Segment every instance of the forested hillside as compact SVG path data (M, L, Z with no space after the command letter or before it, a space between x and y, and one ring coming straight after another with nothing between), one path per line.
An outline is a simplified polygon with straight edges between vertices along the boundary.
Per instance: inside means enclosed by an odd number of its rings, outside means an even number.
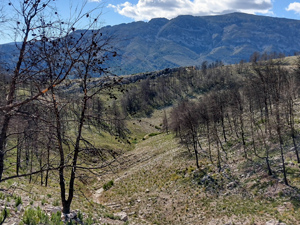
M104 221L114 224L138 224L142 222L148 224L199 224L199 219L205 224L241 223L246 224L265 224L268 220L281 221L287 224L297 224L299 207L299 155L298 151L299 133L298 97L299 89L299 59L295 57L276 59L271 55L254 53L251 62L225 66L220 62L204 63L199 67L185 67L120 77L89 78L85 76L70 80L66 79L58 87L19 107L13 112L7 132L1 184L3 204L9 206L8 221L22 221L26 224L30 214L35 215L40 223L55 224L61 204L64 215L72 215L74 208L81 211L75 215L90 224ZM17 88L18 101L23 102L32 94L33 84L24 83ZM6 95L12 76L1 76L1 96ZM24 204L24 209L13 209L10 204ZM129 221L123 223L118 216L125 214ZM1 122L5 122L5 114L1 114ZM79 204L83 201L87 211ZM55 213L44 214L47 210ZM40 198L39 192L45 193ZM24 193L31 193L26 198ZM97 209L93 214L91 208ZM66 221L71 219L65 216Z
M256 43L259 51L272 50L261 54L244 45L254 36L258 38L257 33L245 31L254 20L258 31L272 33L261 37L275 40L275 45L289 53L298 50L297 33L298 21L276 19L240 14L232 14L216 17L179 17L173 20L157 19L148 23L155 38L155 44L144 29L137 38L143 49L136 48L134 42L128 45L130 62L125 69L128 73L148 68L141 55L147 54L162 63L152 67L153 71L123 76L112 74L109 66L118 64L127 53L117 46L114 32L104 34L98 23L99 14L77 8L68 22L62 19L49 0L9 2L8 6L19 16L12 24L5 16L1 17L0 26L9 22L20 41L12 49L12 45L0 46L6 51L0 55L0 224L223 224L299 224L300 219L299 140L299 107L300 59L295 56L284 58L284 53L277 54L272 47ZM225 65L224 44L238 58L243 48L252 53L249 64L240 58L236 64ZM174 57L179 51L182 55L185 50L195 56L194 66L176 67L187 62L181 57ZM167 38L174 40L173 46L182 43L184 48L163 47ZM244 47L235 48L236 41L227 39L234 34L238 37ZM164 61L156 55L157 49L145 46L162 47ZM210 63L199 56L201 50L212 57ZM127 25L134 30L146 24L141 22ZM186 33L180 40L175 32L182 27ZM87 19L86 29L77 29ZM201 37L194 39L192 35L196 30L197 35L204 33ZM215 40L209 45L198 40L211 40ZM144 34L150 45L143 44ZM204 49L204 46L213 46L214 50ZM13 53L7 62L6 53ZM192 25L187 28L186 21Z

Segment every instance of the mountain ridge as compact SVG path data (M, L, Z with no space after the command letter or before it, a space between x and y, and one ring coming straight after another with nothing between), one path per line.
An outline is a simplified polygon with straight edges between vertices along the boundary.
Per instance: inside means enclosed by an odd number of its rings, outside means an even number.
M300 30L300 21L296 20L263 16L259 16L241 13L233 13L229 14L214 16L197 16L183 15L170 20L163 18L159 18L153 19L148 22L135 22L102 28L103 32L109 35L115 34L118 38L124 36L124 40L118 40L114 45L119 51L120 56L117 63L124 74L152 71L183 66L199 65L204 61L213 62L211 61L221 60L226 64L236 63L242 60L248 60L253 52L281 52L287 55L291 55L300 50L299 39L298 34Z
M100 29L104 37L114 37L110 44L114 47L119 56L107 62L107 66L117 75L122 75L153 71L184 66L190 66L199 65L204 61L212 62L217 60L229 64L237 63L241 60L248 61L253 52L268 53L275 52L287 55L294 55L294 53L300 51L300 40L299 36L300 28L300 21L291 19L262 16L240 13L230 13L230 14L211 16L197 16L183 15L169 20L165 18L156 18L146 22L141 21L104 27ZM11 60L10 52L7 49L8 45L1 45L0 50L3 59ZM80 30L74 32L74 35L79 34ZM8 48L13 48L11 44Z

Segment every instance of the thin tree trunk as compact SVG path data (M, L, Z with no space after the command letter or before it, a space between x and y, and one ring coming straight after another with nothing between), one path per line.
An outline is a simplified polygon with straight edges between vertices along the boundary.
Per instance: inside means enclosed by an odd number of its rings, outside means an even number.
M4 171L4 165L5 149L7 137L7 135L9 124L11 117L10 115L5 115L2 125L2 128L0 136L0 181L1 183L3 173Z
M208 120L206 124L207 129L207 133L208 145L209 157L212 164L213 164L213 162L211 150L211 146L210 133L209 125Z
M294 125L294 121L293 106L293 101L294 100L290 99L289 108L289 116L290 114L289 119L290 117L289 121L291 132L292 139L293 141L294 149L296 156L298 164L300 163L299 153L298 150L296 142L296 138Z
M66 213L70 213L70 207L73 199L74 193L74 186L76 175L77 163L80 147L80 143L82 132L83 126L84 124L85 114L87 107L87 101L88 99L87 94L87 90L85 86L84 90L84 94L85 94L83 101L83 104L80 118L79 122L79 126L77 132L77 136L75 145L74 150L74 154L73 158L71 176L70 175L69 191L68 198L64 207L63 205L63 212ZM84 84L86 84L86 79L83 81L85 81Z
M52 101L54 109L54 111L56 119L56 129L57 143L60 156L59 178L60 189L61 199L62 204L63 208L69 207L68 206L66 199L66 191L64 175L65 160L63 148L62 143L63 145L62 138L62 132L61 134L62 129L61 120L59 111L55 95L53 90L51 90L52 92Z
M199 164L198 155L197 145L197 141L195 137L195 134L191 134L193 135L193 143L194 151L195 155L196 165L198 169L200 168Z
M49 140L47 148L47 168L45 178L45 185L47 188L48 184L49 175L50 163L50 139L51 141L50 137Z
M277 133L279 140L280 145L280 149L282 164L284 178L284 182L287 186L288 184L287 178L286 174L285 161L284 155L283 142L281 131L281 125L279 111L279 99L277 99L275 107L276 107L276 115L277 129Z
M17 157L16 168L16 174L19 175L20 164L21 156L21 150L22 152L21 147L22 149L21 144L20 137L18 134L17 145L17 155L16 159Z

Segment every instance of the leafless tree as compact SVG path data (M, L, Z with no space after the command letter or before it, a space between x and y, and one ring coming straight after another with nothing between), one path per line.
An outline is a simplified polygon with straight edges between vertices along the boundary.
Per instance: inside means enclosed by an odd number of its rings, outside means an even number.
M104 38L99 29L95 30L100 14L92 15L92 11L85 12L81 7L68 22L61 20L54 7L50 6L52 1L31 0L33 1L18 1L19 5L9 3L18 15L18 19L16 28L17 34L22 36L21 44L17 46L19 50L19 56L12 75L9 81L7 95L7 101L0 105L0 112L4 115L1 119L0 148L0 182L17 177L32 176L39 173L41 177L41 184L48 183L49 171L58 171L62 205L64 213L69 213L75 190L75 181L82 170L91 171L98 170L107 166L112 162L105 162L97 166L88 166L80 157L91 151L96 152L103 155L100 149L83 136L84 126L88 120L89 102L103 90L118 84L118 79L111 76L106 76L91 83L91 78L96 75L100 76L105 74L106 70L102 63L117 55L112 49L109 36ZM4 160L8 151L14 148L18 149L16 159L17 175L4 176ZM28 124L29 130L25 127L17 132L13 132L14 118L20 118L19 114ZM29 152L25 152L30 171L20 171L21 165L20 157L24 145ZM76 32L76 26L83 18L88 18L89 22L86 29ZM77 91L81 94L74 96L73 91L67 92L61 90L66 89L73 83L80 84ZM18 146L7 146L8 139L19 137ZM70 124L76 127L76 136L69 134L65 128ZM22 96L18 93L23 89L25 91L30 90L30 94ZM39 107L32 111L28 111L29 106ZM33 161L38 161L39 166L35 169ZM121 136L121 127L118 123L118 131ZM51 12L51 17L43 16ZM46 171L46 177L42 176ZM68 179L66 173L70 173Z
M196 109L196 105L194 102L184 101L183 102L179 104L177 108L174 109L173 115L171 118L172 122L171 122L173 131L177 131L180 132L180 136L183 136L185 142L187 146L191 145L194 152L195 159L197 168L200 168L199 161L198 156L199 158L199 151L198 147L200 147L199 144L198 134L199 122L199 117ZM174 115L178 115L177 119Z

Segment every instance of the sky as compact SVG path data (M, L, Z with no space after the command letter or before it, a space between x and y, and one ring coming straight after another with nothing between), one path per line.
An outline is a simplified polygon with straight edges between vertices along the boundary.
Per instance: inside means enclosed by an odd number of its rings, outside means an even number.
M58 0L54 0L59 13L68 18L70 5L81 4L86 1L86 10L88 10L99 7L95 12L101 14L100 18L103 26L110 25L115 25L123 23L129 23L135 21L148 21L154 18L160 18L162 17L171 19L180 15L192 15L196 16L217 15L235 12L241 12L259 15L264 15L268 16L286 18L300 20L300 0ZM9 2L16 3L23 0L1 0L1 1L5 8L4 13L9 16L11 8L7 7ZM5 33L0 31L0 44L6 43L12 41Z

